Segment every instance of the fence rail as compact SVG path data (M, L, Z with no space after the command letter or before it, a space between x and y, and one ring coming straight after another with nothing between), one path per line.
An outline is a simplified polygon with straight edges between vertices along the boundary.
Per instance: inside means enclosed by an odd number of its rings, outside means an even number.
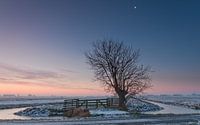
M89 108L97 108L101 107L108 108L108 107L112 108L117 107L119 102L118 98L108 98L104 99L72 99L64 100L64 105L63 109L66 110L73 108L83 107L88 109Z

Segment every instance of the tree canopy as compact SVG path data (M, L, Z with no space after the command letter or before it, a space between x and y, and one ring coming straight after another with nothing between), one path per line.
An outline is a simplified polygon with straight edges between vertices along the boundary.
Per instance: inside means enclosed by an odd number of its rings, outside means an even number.
M87 59L87 62L91 67L94 72L95 76L95 79L101 82L104 86L107 91L116 93L119 97L119 107L123 108L124 109L125 108L126 96L131 95L135 95L140 93L151 86L151 78L150 76L151 68L150 66L146 66L139 64L139 60L140 52L139 50L134 50L131 46L127 46L122 42L118 42L111 40L104 40L102 41L94 42L91 51L89 51L85 54Z

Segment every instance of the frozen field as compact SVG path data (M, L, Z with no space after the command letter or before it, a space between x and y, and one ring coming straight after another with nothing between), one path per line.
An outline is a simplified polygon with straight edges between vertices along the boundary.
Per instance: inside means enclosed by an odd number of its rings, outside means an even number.
M19 107L19 108L22 107L27 107L37 105L52 103L60 103L64 101L64 98L58 97L59 98L45 97L10 97L12 98L4 97L0 97L0 109L14 108Z
M192 94L190 95L148 95L144 96L144 98L150 100L163 103L173 105L181 106L190 108L195 109L199 109L200 111L200 94Z
M192 114L192 113L187 111L191 110L187 107L175 106L164 104L168 101L173 104L177 104L176 100L181 100L182 95L177 95L173 96L169 95L155 96L150 95L142 98L146 98L149 100L153 100L158 102L147 101L143 100L132 99L128 101L128 105L130 110L134 109L135 110L144 112L147 116L139 118L140 117L135 117L128 112L121 111L117 110L107 109L103 109L89 110L93 117L83 118L74 118L72 119L60 116L61 117L48 117L48 112L45 112L50 108L60 109L62 107L61 103L63 102L64 98L24 98L2 99L0 104L2 107L7 105L11 105L14 107L18 107L24 104L31 106L32 105L34 106L29 108L29 110L25 110L29 107L23 108L3 109L0 110L0 124L11 125L21 124L38 125L54 125L61 124L65 125L72 124L112 124L114 125L125 124L129 125L134 124L153 124L166 125L165 123L174 121L172 125L178 124L183 122L185 125L191 122L196 124L193 125L199 125L199 121L200 117L199 115ZM190 114L179 116L185 113L179 113L172 117L166 115L166 118L162 116L158 115L157 117L151 117L151 115L158 114L168 114L172 115L174 113L170 111L183 111L183 108ZM192 104L199 104L195 102L200 100L196 94L194 98L191 94L190 96L183 96L185 101L192 100L196 100ZM13 113L20 112L20 110L22 114L20 116ZM198 113L199 110L194 110ZM39 106L34 104L41 104ZM167 96L167 99L163 98ZM29 114L31 116L25 116ZM181 102L183 101L178 101Z
M61 117L63 116L62 112L60 112L63 108L64 98L39 98L33 97L35 98L11 98L5 99L5 98L0 100L0 106L2 110L0 110L0 119L27 119L27 117L30 119L36 118L36 119L40 118L45 119L49 117L50 116L57 116ZM129 111L133 110L139 112L157 111L163 109L157 105L145 102L140 100L134 99L130 99L127 104ZM127 112L125 112L114 109L98 108L100 109L90 109L90 112L92 116L109 117L126 117L130 114ZM101 97L82 97L85 98L103 98ZM11 108L13 109L8 109ZM6 109L8 110L3 110Z
M48 104L63 103L65 99L76 98L81 98L79 97L50 97L52 96L48 97L37 97L35 96L31 97L25 96L27 97L4 97L0 96L0 109L14 108L19 107L17 108L23 107L38 106L36 105ZM87 96L89 97L80 97L83 98L98 98L96 97L91 97ZM107 98L103 96L101 97L97 97L100 98Z

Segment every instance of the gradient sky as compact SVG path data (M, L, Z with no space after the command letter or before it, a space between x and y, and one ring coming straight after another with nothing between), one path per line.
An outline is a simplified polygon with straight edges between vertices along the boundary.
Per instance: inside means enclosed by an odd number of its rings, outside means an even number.
M163 93L191 93L200 92L200 11L200 0L0 0L0 94L21 94L50 95L102 95L106 94L103 90L101 85L92 81L93 75L85 61L84 52L90 48L92 42L106 38L120 41L124 41L127 45L131 45L136 49L141 49L141 55L140 62L146 65L151 65L155 72L152 75L152 84L155 86L146 92L154 94Z

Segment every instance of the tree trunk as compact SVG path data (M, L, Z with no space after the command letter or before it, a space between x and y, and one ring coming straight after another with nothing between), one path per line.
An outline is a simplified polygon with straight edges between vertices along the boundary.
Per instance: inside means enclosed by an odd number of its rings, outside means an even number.
M126 103L126 98L125 97L126 95L122 93L118 93L119 99L119 109L122 110L127 110Z

